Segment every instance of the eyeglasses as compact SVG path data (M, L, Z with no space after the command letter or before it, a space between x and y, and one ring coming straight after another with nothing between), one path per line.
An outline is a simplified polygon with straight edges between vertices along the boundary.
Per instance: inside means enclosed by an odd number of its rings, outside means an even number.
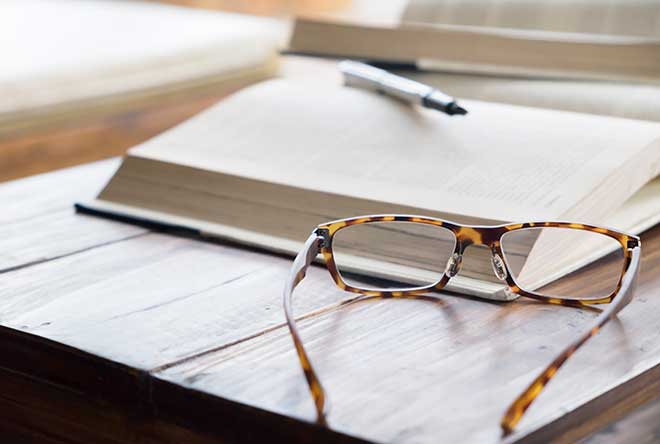
M402 215L379 215L345 219L321 224L315 229L294 261L284 291L284 309L289 329L316 408L318 422L326 424L326 394L305 350L293 316L291 299L295 288L305 276L307 268L321 252L335 284L343 290L367 296L404 297L442 290L453 280L459 281L458 273L470 275L462 283L488 298L511 300L521 296L553 304L580 307L596 304L610 304L593 322L590 326L556 357L511 404L500 422L504 435L510 434L532 402L570 356L631 301L639 268L641 243L638 237L603 228L581 224L560 222L535 222L488 226L463 225L434 218ZM484 252L472 267L463 264L463 257L469 247L478 247ZM484 280L486 285L473 285Z

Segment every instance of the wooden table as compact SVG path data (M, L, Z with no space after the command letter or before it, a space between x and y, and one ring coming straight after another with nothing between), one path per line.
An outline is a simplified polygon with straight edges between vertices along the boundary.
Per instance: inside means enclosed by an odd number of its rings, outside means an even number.
M380 300L330 310L302 322L302 333L329 392L333 408L327 429L313 424L313 410L283 317L280 292L291 259L219 243L209 243L74 213L73 202L93 198L118 164L114 159L0 185L0 222L0 432L4 442L95 443L156 442L263 442L277 440L296 442L500 442L498 423L503 409L560 348L596 314L592 311L522 302L500 304L447 295L439 295L436 302ZM660 440L660 226L644 234L642 272L636 300L563 368L520 424L520 431L507 442L652 442ZM314 266L298 292L296 310L301 315L331 304L346 296L333 286L324 268Z

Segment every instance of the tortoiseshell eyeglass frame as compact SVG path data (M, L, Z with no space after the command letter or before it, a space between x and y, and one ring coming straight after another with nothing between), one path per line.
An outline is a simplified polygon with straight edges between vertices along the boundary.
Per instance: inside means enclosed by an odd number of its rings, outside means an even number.
M512 292L518 295L549 303L577 307L595 304L610 304L580 335L555 358L511 404L504 415L500 424L504 435L510 434L525 412L549 381L570 356L631 301L636 283L641 253L641 244L638 237L609 229L577 223L559 222L538 222L516 223L493 226L482 226L464 225L431 217L400 215L375 215L344 219L322 224L315 229L294 261L284 291L284 308L288 326L317 411L317 421L324 425L326 421L326 394L305 350L293 316L291 300L294 289L305 276L307 267L314 261L318 253L322 253L327 267L336 285L343 290L368 296L403 297L422 294L443 289L451 278L446 272L434 285L406 290L395 290L379 291L354 287L346 284L338 271L333 257L332 242L334 234L343 228L354 225L377 222L411 222L439 226L452 231L456 239L455 252L460 255L468 245L483 245L503 258L500 241L505 233L516 230L549 227L583 230L602 234L618 241L624 251L624 264L615 289L608 296L596 299L586 299L546 296L521 289L516 283L505 259L506 276L505 280Z

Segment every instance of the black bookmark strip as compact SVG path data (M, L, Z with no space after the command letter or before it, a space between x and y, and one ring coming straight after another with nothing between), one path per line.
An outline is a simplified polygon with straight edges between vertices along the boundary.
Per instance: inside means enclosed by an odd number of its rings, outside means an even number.
M132 216L105 210L99 210L80 203L75 203L74 207L77 213L90 215L138 226L155 231L162 232L184 236L197 237L202 237L202 234L199 230L180 225L157 222L150 219Z

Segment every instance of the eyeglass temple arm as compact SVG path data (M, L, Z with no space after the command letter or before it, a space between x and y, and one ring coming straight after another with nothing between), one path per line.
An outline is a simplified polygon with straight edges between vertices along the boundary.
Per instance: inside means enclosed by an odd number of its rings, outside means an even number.
M509 435L531 404L558 370L575 351L598 332L603 326L631 301L637 281L641 253L639 247L634 247L632 251L631 260L628 270L623 279L617 295L612 302L576 340L565 349L561 353L530 385L509 407L501 422L501 426L504 436Z
M317 411L317 421L324 424L325 422L325 393L322 387L319 379L312 366L309 358L305 350L299 333L296 324L292 309L292 294L297 285L304 279L308 266L313 262L320 250L319 246L322 239L313 232L305 243L302 249L295 258L284 289L283 299L285 315L288 326L294 341L294 344Z

